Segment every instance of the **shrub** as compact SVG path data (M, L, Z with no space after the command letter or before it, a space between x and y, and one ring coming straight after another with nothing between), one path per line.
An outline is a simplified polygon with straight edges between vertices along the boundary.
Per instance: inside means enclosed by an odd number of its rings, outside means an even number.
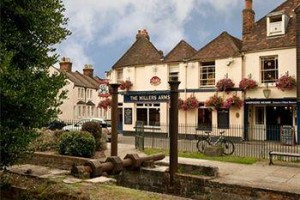
M37 138L33 141L31 142L29 146L30 150L35 151L52 151L57 150L58 137L56 137L55 132L50 130L44 129L46 130L39 130Z
M82 131L84 131L88 132L92 134L95 140L96 144L96 150L101 150L100 145L101 147L100 141L102 134L102 129L99 124L100 123L94 122L87 122L82 125Z
M67 155L83 157L91 157L94 155L95 151L95 147L96 147L94 138L90 133L82 131L74 131L72 132L67 132L63 133L60 137L59 148L59 153L63 155Z

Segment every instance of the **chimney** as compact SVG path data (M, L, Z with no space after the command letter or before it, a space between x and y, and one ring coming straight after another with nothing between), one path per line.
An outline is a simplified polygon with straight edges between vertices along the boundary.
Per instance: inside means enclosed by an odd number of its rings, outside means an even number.
M70 58L64 57L61 59L60 66L60 70L68 72L71 72L72 70L72 61L71 63Z
M150 40L150 38L146 29L142 29L144 30L138 30L138 33L136 35L136 39L143 38L148 38L146 39Z
M88 64L87 64L85 65L84 66L83 73L85 76L89 76L89 77L93 78L93 72L94 70L92 65Z
M254 13L252 6L253 8L253 1L251 0L245 0L245 7L243 11L243 40L245 35L251 33L251 32L253 29L255 21L255 11Z

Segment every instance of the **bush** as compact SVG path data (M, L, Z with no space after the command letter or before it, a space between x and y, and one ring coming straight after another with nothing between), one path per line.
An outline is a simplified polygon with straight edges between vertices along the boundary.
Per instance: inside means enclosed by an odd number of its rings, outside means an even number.
M101 150L101 146L100 141L102 134L102 129L99 124L100 123L94 122L87 122L82 125L82 129L80 130L88 132L92 134L95 140L96 144L96 150Z
M95 151L95 147L96 147L94 138L90 133L82 131L74 131L72 132L67 132L63 133L60 137L59 148L59 153L63 155L67 155L83 157L91 157L94 155Z
M50 130L45 129L43 130L38 131L38 136L35 140L31 142L29 146L31 151L52 151L57 150L58 137L56 137L55 132Z

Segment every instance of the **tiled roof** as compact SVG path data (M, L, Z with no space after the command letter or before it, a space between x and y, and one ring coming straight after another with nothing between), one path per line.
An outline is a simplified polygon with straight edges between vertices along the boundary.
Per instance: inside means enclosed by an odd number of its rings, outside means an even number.
M210 61L212 60L224 58L236 56L240 55L240 53L242 46L242 41L232 36L226 32L223 32L217 37L205 46L198 51L195 55L191 57L191 60Z
M80 87L84 87L94 89L98 89L99 85L97 82L97 80L88 76L84 75L77 71L75 72L67 72L63 71L66 75L69 80L75 84L73 85ZM58 69L61 73L62 71Z
M266 16L261 19L255 23L253 30L251 33L244 36L243 47L243 51L254 51L266 49L280 48L289 47L296 47L296 19L294 9L300 4L300 0L286 0L286 1L269 13L278 11L282 11L289 16L289 20L286 34L284 35L269 37L267 37Z
M160 53L150 41L145 37L139 37L121 58L114 64L112 68L114 69L128 66L141 65L159 63L162 61L160 60L162 56Z
M181 40L166 56L164 60L164 62L179 62L189 58L195 54L197 52L193 47L183 40Z

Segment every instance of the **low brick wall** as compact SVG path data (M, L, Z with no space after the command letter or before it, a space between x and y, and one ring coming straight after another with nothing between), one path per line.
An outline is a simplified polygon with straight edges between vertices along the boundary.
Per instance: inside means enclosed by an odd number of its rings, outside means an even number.
M86 158L76 157L53 154L53 153L36 152L31 155L25 160L24 159L24 163L29 164L39 165L52 168L56 168L66 170L72 169L71 168L73 164L78 165L82 165L88 161L93 159Z
M223 200L227 199L242 200L266 200L264 199L273 200L299 200L299 194L297 194L286 192L281 192L272 190L238 185L226 184L214 181L214 177L186 174L176 174L173 188L169 186L169 174L166 167L161 166L153 169L146 168L142 168L138 171L123 171L117 178L118 185L131 188L169 194L171 194L188 198L204 200Z

